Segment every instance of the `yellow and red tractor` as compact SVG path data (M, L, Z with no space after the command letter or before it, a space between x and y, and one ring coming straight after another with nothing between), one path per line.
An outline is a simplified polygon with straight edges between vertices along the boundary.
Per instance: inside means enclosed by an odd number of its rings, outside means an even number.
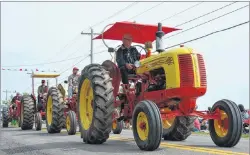
M85 143L94 144L99 144L103 143L107 140L112 129L112 123L124 120L132 120L133 135L137 145L141 150L152 151L159 147L162 138L170 140L180 141L184 140L191 135L191 131L195 118L200 117L209 120L209 129L212 140L217 146L224 147L233 147L239 142L242 132L242 121L240 112L238 107L233 101L226 99L219 100L212 106L211 111L197 111L197 98L202 96L206 93L207 85L205 63L201 54L197 53L193 49L183 46L167 50L163 49L162 37L166 34L179 29L162 26L160 22L158 25L150 25L128 22L116 22L112 27L105 31L106 27L101 35L94 39L102 39L109 52L116 53L116 49L108 47L103 39L121 40L124 34L128 34L132 35L134 43L145 44L156 40L156 50L154 55L150 54L151 52L150 46L145 47L146 56L134 64L135 74L129 74L128 77L131 84L120 84L121 76L119 69L115 63L109 60L104 61L102 64L91 64L85 67L82 71L79 79L78 94L78 111L81 135ZM120 85L123 91L119 92Z

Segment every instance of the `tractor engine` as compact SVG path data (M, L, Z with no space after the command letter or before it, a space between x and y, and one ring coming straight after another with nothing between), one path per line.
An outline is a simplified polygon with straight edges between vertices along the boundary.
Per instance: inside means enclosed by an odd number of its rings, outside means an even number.
M149 84L148 91L153 91L165 89L166 85L166 80L165 73L163 68L159 68L161 69L156 69L152 71L150 71L151 79L152 77L152 82Z
M165 102L169 100L175 99L180 100L178 99L196 98L205 94L206 92L206 88L207 84L206 79L206 74L204 62L202 55L196 53L190 48L185 47L181 47L162 52L156 55L153 55L147 58L140 61L141 63L140 67L137 68L136 73L139 75L147 74L151 75L148 81L149 86L147 90L144 90L144 95L147 99L151 99L157 103L161 102ZM153 93L153 96L151 92L156 91L159 93Z

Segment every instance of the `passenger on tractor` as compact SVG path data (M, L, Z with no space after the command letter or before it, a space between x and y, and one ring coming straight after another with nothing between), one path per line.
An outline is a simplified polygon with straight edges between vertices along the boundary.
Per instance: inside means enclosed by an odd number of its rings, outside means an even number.
M41 83L42 83L38 88L38 104L37 105L38 111L44 110L44 106L42 102L43 97L46 92L47 94L48 89L47 91L47 86L45 84L45 80L42 80Z
M78 85L78 81L79 75L77 74L79 69L76 67L74 67L73 70L73 74L68 77L68 98L72 98L74 92L75 93L76 93Z
M13 110L16 108L16 102L15 104L16 100L21 101L21 96L19 92L18 93L17 91L16 96L14 96L11 102L11 106Z
M131 46L132 42L132 36L129 34L125 34L122 39L122 43L123 43L121 47L117 50L116 61L120 70L122 78L123 85L124 84L129 84L128 78L128 74L135 74L135 71L133 66L135 62L140 60L141 55L135 47Z

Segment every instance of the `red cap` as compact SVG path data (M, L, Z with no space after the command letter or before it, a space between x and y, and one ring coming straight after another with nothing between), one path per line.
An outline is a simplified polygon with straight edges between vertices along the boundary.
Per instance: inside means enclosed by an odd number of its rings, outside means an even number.
M74 67L73 70L80 70L76 67Z

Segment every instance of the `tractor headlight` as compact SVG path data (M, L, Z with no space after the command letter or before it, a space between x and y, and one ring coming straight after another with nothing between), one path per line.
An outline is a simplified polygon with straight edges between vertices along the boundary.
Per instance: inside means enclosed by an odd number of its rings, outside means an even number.
M136 69L137 68L141 66L140 61L135 61L134 66L135 64Z

